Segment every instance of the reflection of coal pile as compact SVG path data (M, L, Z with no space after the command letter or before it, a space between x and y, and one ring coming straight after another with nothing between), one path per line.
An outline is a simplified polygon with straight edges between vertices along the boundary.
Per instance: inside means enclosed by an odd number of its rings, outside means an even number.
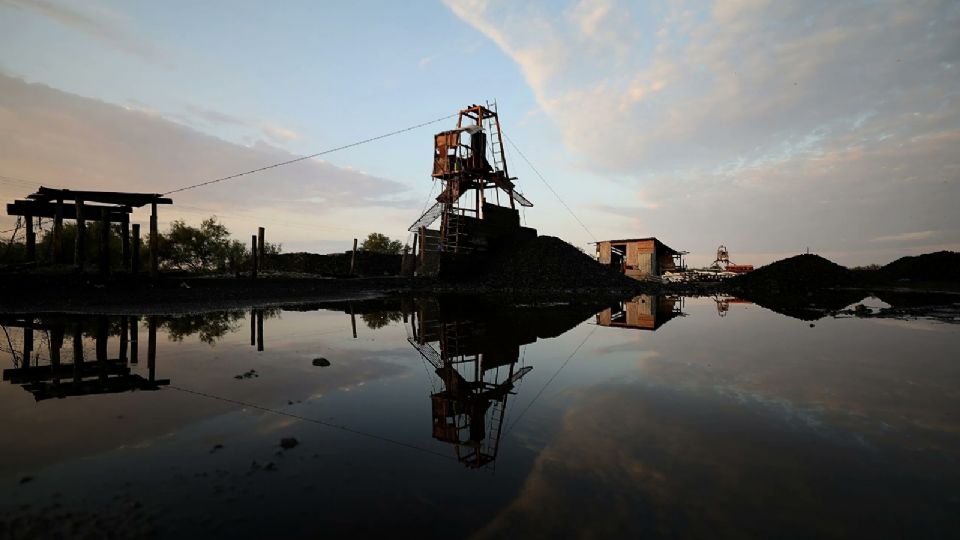
M855 278L851 271L820 256L807 254L796 256L775 262L731 280L731 284L738 296L781 314L807 321L817 320L863 298L865 294L858 292L830 289L852 284Z
M157 321L155 317L148 318L148 343L147 350L148 378L132 373L130 365L138 363L139 343L139 317L120 317L112 328L108 318L102 316L92 317L73 316L39 317L28 315L4 317L0 322L9 339L8 327L22 329L23 351L9 350L14 362L14 368L3 370L3 380L20 385L39 401L47 399L142 390L156 390L170 381L156 379L156 337ZM42 365L39 354L33 349L37 332L48 348L47 363ZM72 362L62 363L61 354L67 334L72 335ZM85 359L84 334L92 337L95 347L95 361ZM118 357L111 359L108 352L110 335L119 335Z
M613 305L596 315L597 324L602 326L641 329L654 331L671 319L677 316L682 316L683 301L682 297L650 295L641 295L627 301L623 301Z
M438 300L420 300L404 305L404 319L408 321L408 340L434 369L442 384L431 395L434 439L455 445L457 458L468 467L479 468L493 463L496 459L508 400L518 381L530 371L533 367L520 365L520 347L541 338L554 337L577 325L596 311L596 307L578 306L559 306L543 310L500 307L475 300L442 299Z

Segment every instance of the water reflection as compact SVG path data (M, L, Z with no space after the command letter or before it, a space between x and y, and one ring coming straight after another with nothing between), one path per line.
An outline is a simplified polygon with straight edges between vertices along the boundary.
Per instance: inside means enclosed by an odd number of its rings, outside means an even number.
M654 295L641 295L628 300L619 302L596 314L596 323L601 326L639 329L654 331L673 318L683 315L683 298L678 296Z
M19 317L6 317L0 320L13 362L13 367L3 371L3 380L20 386L33 395L36 401L85 395L158 390L160 386L169 385L169 380L156 378L156 351L157 317L146 317L148 332L147 357L148 377L132 373L130 364L137 364L139 359L139 317L118 317L113 326L107 316L40 317L29 315ZM84 340L85 333L94 344L94 360L85 357ZM33 348L38 334L47 348L46 358L42 358ZM10 329L19 330L23 352L15 350ZM119 336L117 356L111 359L109 352L111 336ZM65 348L69 351L70 362L63 361ZM72 336L69 347L64 347L67 335Z

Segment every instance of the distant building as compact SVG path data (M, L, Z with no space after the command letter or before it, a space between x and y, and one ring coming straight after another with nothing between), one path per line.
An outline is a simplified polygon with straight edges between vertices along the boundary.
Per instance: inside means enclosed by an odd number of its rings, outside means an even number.
M613 266L629 277L639 279L646 276L660 276L665 272L675 270L683 266L682 257L686 252L677 251L653 237L644 238L617 240L609 240L597 242L597 254L599 263Z

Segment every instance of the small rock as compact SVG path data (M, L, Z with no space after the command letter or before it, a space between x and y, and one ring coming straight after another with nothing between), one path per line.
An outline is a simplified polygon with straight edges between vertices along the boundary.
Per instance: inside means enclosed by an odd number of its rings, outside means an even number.
M272 462L268 462L268 463L264 468L264 470L269 471L273 471L277 470L277 469L276 465Z
M215 444L211 450L211 453L213 453L224 448L225 447L221 444Z
M290 437L281 439L280 444L281 448L286 450L291 449L299 445L299 441L296 438Z
M181 288L188 289L192 288L185 282L181 282L180 287Z
M25 484L31 482L34 478L31 476L24 476L20 479L19 483L21 484Z
M331 365L328 359L324 358L325 357L321 357L319 358L315 358L312 363L315 366L323 367L327 367Z

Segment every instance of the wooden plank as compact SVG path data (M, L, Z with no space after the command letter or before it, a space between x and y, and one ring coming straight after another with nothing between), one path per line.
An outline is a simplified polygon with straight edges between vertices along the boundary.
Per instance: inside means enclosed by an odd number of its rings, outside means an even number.
M57 203L18 200L6 205L7 215L24 215L29 214L35 217L56 218L57 212ZM129 222L128 214L132 212L132 208L128 206L108 206L83 204L82 213L87 216L100 216L102 209L108 210L110 221L116 223ZM76 219L76 204L61 204L61 219Z
M79 272L83 272L85 263L85 222L84 205L82 200L76 200L74 206L76 223L76 228L74 256L74 264Z
M32 199L46 201L54 200L58 198L65 200L80 200L110 204L127 205L137 207L141 207L148 204L173 204L172 199L166 198L159 194L127 192L93 191L45 188L47 187L40 187L37 192L28 197Z

